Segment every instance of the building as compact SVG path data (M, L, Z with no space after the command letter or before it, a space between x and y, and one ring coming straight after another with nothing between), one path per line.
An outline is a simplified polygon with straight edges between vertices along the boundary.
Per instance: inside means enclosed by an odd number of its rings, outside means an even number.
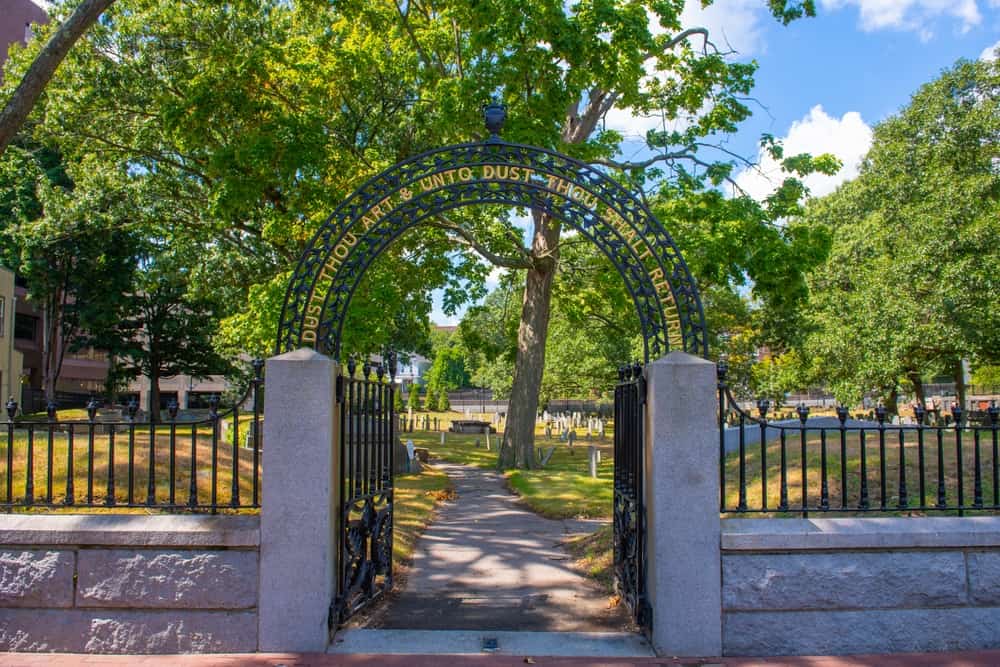
M15 349L14 340L15 278L13 271L0 267L0 388L3 392L3 403L11 396L19 401L23 362L23 355Z
M161 409L166 409L172 401L176 400L179 409L208 409L208 401L212 395L221 395L229 389L230 385L223 376L214 375L200 380L187 375L179 375L159 379ZM121 400L125 402L134 397L141 409L147 409L150 381L148 377L140 377L129 384L126 394L121 396Z
M0 69L7 59L9 45L15 42L26 43L32 35L31 23L47 23L49 19L47 14L41 6L32 0L3 0L3 10L0 14L0 57Z

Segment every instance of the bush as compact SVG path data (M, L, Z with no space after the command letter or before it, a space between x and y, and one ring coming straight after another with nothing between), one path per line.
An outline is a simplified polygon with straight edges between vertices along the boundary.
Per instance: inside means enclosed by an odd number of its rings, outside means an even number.
M409 390L407 405L407 407L415 411L419 410L420 405L419 392L419 386L415 384L411 384Z
M427 410L437 409L435 407L437 404L437 395L429 385L426 389L424 397L424 404Z
M450 403L448 397L447 392L442 391L438 397L437 404L437 410L441 412L445 412L450 410Z

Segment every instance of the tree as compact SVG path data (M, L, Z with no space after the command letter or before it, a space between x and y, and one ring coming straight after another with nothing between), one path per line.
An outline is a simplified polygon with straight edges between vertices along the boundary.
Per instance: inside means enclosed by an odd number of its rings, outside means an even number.
M964 404L963 357L987 366L1000 358L1000 282L991 267L1000 261L1000 251L994 241L1000 231L1000 175L995 158L1000 152L1000 64L961 61L915 93L909 105L874 128L873 143L856 180L810 206L806 218L830 228L834 240L830 258L812 279L811 333L805 349L815 359L819 376L828 377L840 400L853 402L872 390L892 405L904 384L922 400L923 376L944 372L954 377Z
M680 3L641 2L612 7L590 0L570 6L558 2L489 4L459 0L429 7L422 3L288 3L284 1L217 3L119 0L70 54L48 88L40 134L75 155L94 153L125 166L160 194L174 237L201 244L211 260L191 268L201 280L231 294L226 304L250 303L225 319L220 339L227 348L260 351L270 343L288 269L311 233L335 203L379 169L428 147L481 136L480 104L498 93L511 112L505 138L557 149L602 166L637 189L655 181L723 182L733 166L725 152L712 152L711 143L750 114L745 102L756 66L733 61L717 49L706 29L680 26ZM408 299L405 280L420 288L449 287L460 299L479 290L491 263L523 270L525 283L512 376L512 408L503 451L515 453L518 465L533 466L533 425L544 361L554 275L560 258L561 223L535 211L531 246L525 249L509 217L460 211L406 237L371 272L353 301L344 353L377 351L397 337L427 335L410 324L430 311L429 298ZM599 128L601 118L615 106L661 117L677 130L649 134L653 157L634 165L613 160L623 137ZM771 11L782 23L813 12L813 2L768 1ZM464 246L462 254L442 254L446 239ZM394 270L408 257L418 258L417 271ZM798 192L782 184L780 200ZM354 316L370 309L377 317Z
M394 409L397 414L402 413L405 409L404 401L402 392L401 387L396 387L394 391Z
M420 409L419 385L414 382L410 384L408 395L407 406L410 410L417 411Z
M57 68L72 47L88 29L115 0L82 0L75 8L66 20L54 30L43 48L34 58L17 87L10 96L0 114L0 157L4 153L24 123Z
M446 412L450 410L450 403L447 392L441 392L437 398L436 409L440 412Z
M42 383L47 401L53 401L65 354L78 346L84 331L101 325L111 312L116 312L130 286L137 253L138 234L128 224L133 215L130 194L115 175L94 164L68 172L60 154L29 140L13 146L0 166L0 219L6 224L0 231L0 250L4 263L26 280L28 297L42 313L41 365Z
M213 349L212 338L218 326L214 316L215 304L209 299L193 296L189 283L188 258L178 257L175 250L160 249L143 257L131 292L123 303L114 322L103 328L91 329L88 343L110 352L116 362L115 377L131 379L141 376L148 377L150 384L148 409L151 420L158 421L160 417L160 401L159 382L161 378L182 374L198 377L228 372L230 365Z
M438 395L456 390L469 384L469 377L464 364L464 355L458 344L458 339L454 336L434 348L434 358L425 378L428 391L428 395L433 394Z

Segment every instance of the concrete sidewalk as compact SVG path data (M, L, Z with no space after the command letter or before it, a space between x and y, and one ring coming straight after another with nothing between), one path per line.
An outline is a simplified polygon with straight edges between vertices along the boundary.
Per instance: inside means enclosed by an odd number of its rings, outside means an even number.
M441 504L437 517L418 540L403 590L391 598L387 611L372 627L402 630L434 630L560 632L597 632L620 631L628 626L627 615L621 607L612 606L605 591L571 567L571 557L560 545L568 534L594 531L598 523L549 520L530 511L506 488L503 477L491 471L463 465L439 462L434 465L448 474L454 484L457 499ZM357 647L363 652L382 653L382 647Z
M76 667L81 665L100 667L365 667L447 667L468 665L472 667L522 667L527 664L567 667L640 666L681 667L749 667L759 665L775 667L995 667L1000 664L1000 651L820 657L740 658L631 658L623 659L555 658L493 655L461 656L283 654L251 654L112 656L85 654L0 654L0 667Z

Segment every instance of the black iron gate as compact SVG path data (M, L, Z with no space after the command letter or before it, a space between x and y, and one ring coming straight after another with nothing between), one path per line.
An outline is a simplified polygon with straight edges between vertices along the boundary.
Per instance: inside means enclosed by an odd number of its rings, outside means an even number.
M330 610L331 630L392 588L394 425L394 380L397 366L395 353L388 353L376 364L365 361L357 378L357 362L352 358L337 383L340 425L339 465L341 478L338 529L339 566L337 574L337 593Z
M619 369L619 381L615 390L614 421L614 500L613 512L615 585L617 593L628 607L634 620L640 627L647 628L652 625L651 610L646 597L645 536L645 512L643 492L644 420L646 386L641 365L637 364Z

